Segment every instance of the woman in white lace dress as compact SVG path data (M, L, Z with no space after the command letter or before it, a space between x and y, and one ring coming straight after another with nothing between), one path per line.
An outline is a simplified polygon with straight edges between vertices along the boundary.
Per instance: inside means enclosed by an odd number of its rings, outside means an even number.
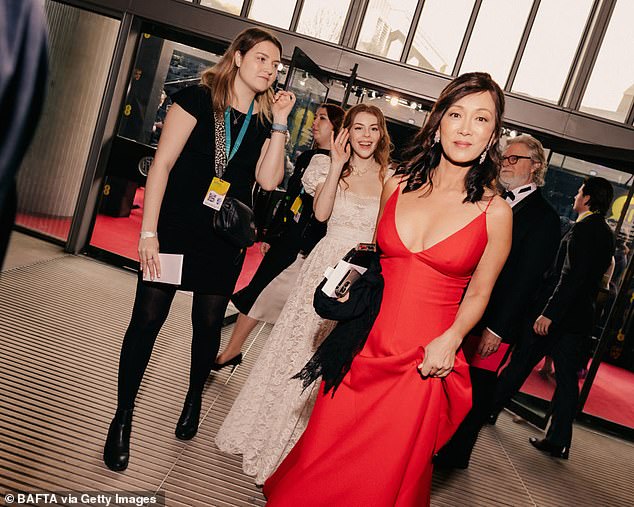
M284 458L304 431L314 404L317 389L302 391L302 383L290 377L299 372L334 326L334 322L321 319L314 311L312 304L314 289L323 278L325 269L336 264L339 259L359 242L372 242L379 207L381 190L388 168L390 141L382 112L375 106L360 104L346 112L342 130L331 145L331 159L324 155L315 155L301 180L307 191L315 192L314 207L316 218L321 221L328 220L328 232L304 262L296 284L252 371L216 437L217 447L226 452L243 455L243 470L254 477L257 484L262 484Z

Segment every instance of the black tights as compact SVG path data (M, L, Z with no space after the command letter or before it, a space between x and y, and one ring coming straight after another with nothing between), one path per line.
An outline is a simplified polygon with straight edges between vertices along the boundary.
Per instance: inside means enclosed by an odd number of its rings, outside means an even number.
M131 320L123 341L120 358L118 382L118 409L133 409L137 393L152 352L156 338L168 315L176 290L172 285L148 284L139 280ZM196 393L201 393L219 350L222 323L229 298L225 296L194 293L191 318L193 329L189 386L189 390Z

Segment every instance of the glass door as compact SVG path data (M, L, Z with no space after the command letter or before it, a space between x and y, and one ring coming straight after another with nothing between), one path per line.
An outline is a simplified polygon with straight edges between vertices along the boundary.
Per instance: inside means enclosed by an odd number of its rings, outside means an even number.
M601 176L610 181L614 190L614 197L611 209L606 216L608 223L614 230L617 241L614 272L608 285L600 290L596 304L595 326L591 339L592 346L585 365L578 373L580 396L580 409L595 420L608 421L624 428L634 428L634 404L629 394L634 386L634 360L633 356L634 328L632 321L634 317L632 271L627 269L631 255L631 240L634 229L634 207L630 201L632 175L622 171L558 153L550 153L549 166L543 191L545 196L560 215L561 231L562 235L571 227L576 216L572 209L573 198L586 176ZM535 367L511 403L511 408L523 417L543 428L547 426L550 415L550 405L556 385L553 367L547 358Z
M311 148L313 143L311 128L316 112L320 104L325 102L329 93L328 76L326 72L321 69L299 48L295 47L284 88L294 93L297 99L293 110L289 116L289 156L292 163L300 153Z
M135 62L127 84L127 93L121 112L117 133L113 140L102 190L102 196L90 243L90 253L113 259L122 264L134 267L138 261L137 246L143 211L145 180L160 137L164 119L171 104L170 96L181 88L197 83L203 70L214 65L219 60L223 47L217 52L204 50L177 42L161 35L147 32L141 34Z
M610 283L611 288L603 316L604 328L585 381L580 393L581 418L596 424L608 430L634 439L634 400L631 395L634 385L634 273L632 233L634 225L634 208L631 199L632 190L629 196L621 196L616 202L616 213L622 211L621 216L622 224L616 237L615 264L614 274Z
M300 49L295 46L292 59L287 71L283 89L294 92L296 99L296 103L288 118L288 126L289 134L287 141L284 180L278 189L269 192L258 189L256 193L255 206L256 223L260 237L264 236L279 206L280 201L284 198L287 182L293 172L294 164L297 157L304 151L312 148L313 140L311 127L319 106L326 101L329 91L329 76Z

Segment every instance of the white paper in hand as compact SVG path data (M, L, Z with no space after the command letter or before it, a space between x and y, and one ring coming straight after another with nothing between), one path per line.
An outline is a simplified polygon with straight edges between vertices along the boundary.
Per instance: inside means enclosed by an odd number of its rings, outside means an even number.
M349 263L343 260L339 260L335 268L328 267L325 272L324 275L327 281L322 288L322 292L326 294L329 297L337 297L336 292L337 288L346 277L350 270L354 270L362 275L366 272L367 268Z
M183 263L183 254L171 254L159 253L159 258L161 269L161 277L151 280L148 272L147 276L144 272L143 280L177 285L181 284L182 269Z

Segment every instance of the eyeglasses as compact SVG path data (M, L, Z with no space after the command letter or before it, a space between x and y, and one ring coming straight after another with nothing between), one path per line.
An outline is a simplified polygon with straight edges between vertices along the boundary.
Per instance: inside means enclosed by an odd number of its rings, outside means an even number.
M531 157L529 156L525 156L511 155L509 156L502 157L502 163L504 166L507 161L508 165L516 165L519 159L529 159L530 161Z

